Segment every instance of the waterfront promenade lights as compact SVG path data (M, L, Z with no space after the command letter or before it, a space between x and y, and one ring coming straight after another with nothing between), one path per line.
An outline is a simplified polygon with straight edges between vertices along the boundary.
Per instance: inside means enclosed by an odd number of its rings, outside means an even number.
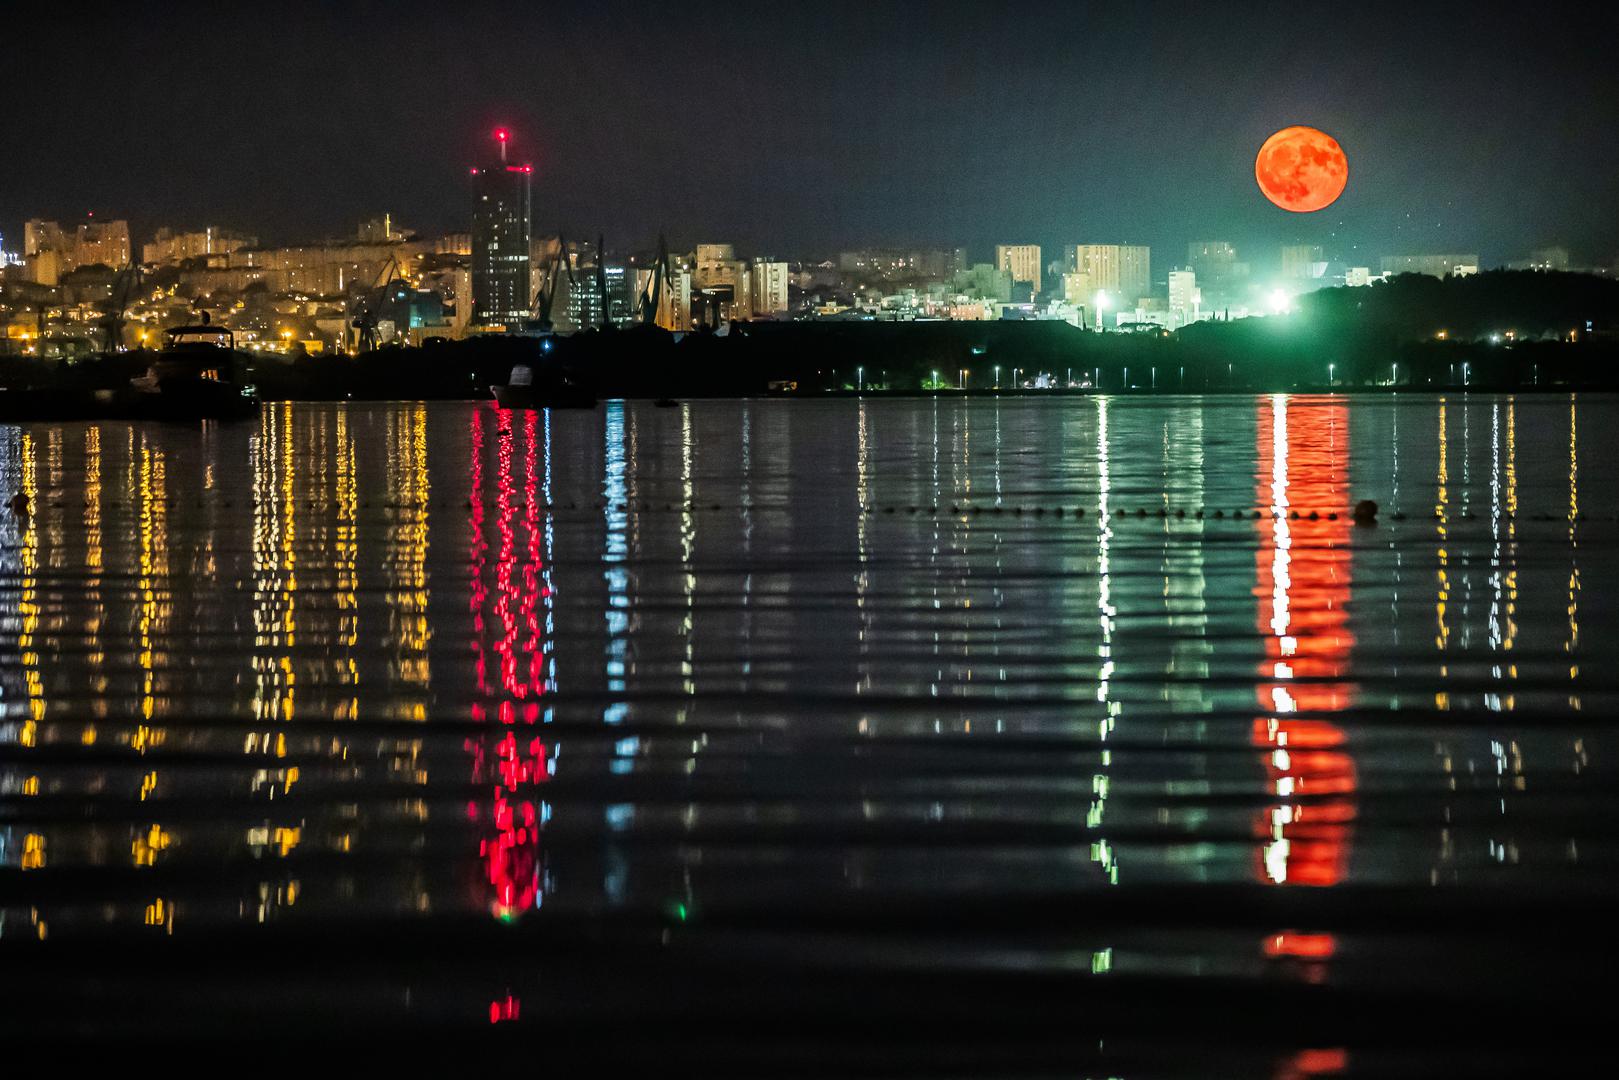
M939 377L939 373L936 369L932 371L932 389L937 390L940 384Z
M1329 380L1329 385L1334 384L1334 378L1335 364L1329 362L1328 367Z
M1095 302L1097 317L1097 333L1105 332L1105 313L1109 306L1109 297L1105 291L1097 291Z
M961 368L959 374L959 383L958 388L964 390L967 378L967 369Z
M994 365L994 389L1000 389L1000 365Z
M863 390L863 366L857 366L857 390Z

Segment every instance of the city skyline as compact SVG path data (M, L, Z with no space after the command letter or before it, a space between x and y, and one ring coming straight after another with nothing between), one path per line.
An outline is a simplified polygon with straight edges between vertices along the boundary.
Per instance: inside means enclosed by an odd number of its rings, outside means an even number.
M604 231L612 244L633 248L665 232L679 245L725 236L751 252L829 253L853 246L1058 245L1101 239L1171 251L1213 237L1244 247L1307 244L1340 248L1347 263L1418 251L1477 251L1492 265L1558 243L1583 263L1608 264L1619 249L1619 153L1602 134L1618 118L1601 45L1615 16L1587 14L1578 34L1553 9L1469 18L1373 6L1348 13L1201 16L1174 6L1139 15L1105 5L1034 5L1014 19L956 19L960 5L869 10L833 4L808 13L720 20L604 5L586 14L479 4L463 16L406 3L388 20L307 9L295 19L247 12L237 17L109 18L116 39L93 86L62 78L51 42L73 40L74 22L44 14L11 20L32 47L13 54L12 146L26 148L29 167L0 176L0 230L13 250L26 217L77 221L86 210L129 219L135 232L213 224L285 243L345 232L349 223L385 209L426 233L465 230L466 167L481 161L486 131L507 124L534 158L535 230ZM1338 205L1306 221L1264 204L1252 182L1253 155L1267 134L1290 122L1314 122L1341 140L1352 161L1352 181ZM106 84L127 87L133 118L107 101ZM1428 64L1437 41L1466 64ZM910 44L902 56L882 51L900 29Z
M1330 228L1322 241L1305 243L1287 239L1233 241L1213 228L1192 231L1162 246L1140 243L1134 237L1151 230L1122 228L1099 238L1095 232L1048 228L1043 232L1060 237L1060 242L998 239L992 243L952 243L949 237L914 243L885 242L853 237L843 244L799 250L754 246L749 256L807 266L835 263L852 252L905 254L965 252L968 264L987 263L1005 270L1008 252L1023 252L1028 266L1039 265L1033 277L1037 293L1060 292L1051 276L1073 268L1073 249L1102 245L1161 252L1147 286L1163 285L1172 270L1195 268L1196 250L1212 243L1227 246L1260 274L1296 278L1287 265L1292 253L1308 249L1335 267L1392 271L1398 263L1442 258L1433 251L1471 251L1470 265L1480 269L1533 266L1545 269L1585 269L1603 273L1619 271L1619 249L1607 253L1555 236L1521 249L1478 255L1481 245L1456 238L1454 243L1384 247L1351 241ZM107 261L114 267L129 262L156 263L205 252L175 249L176 238L215 237L228 246L208 246L207 251L294 248L393 241L409 236L419 239L476 236L475 209L490 169L473 165L464 171L474 179L455 208L462 218L443 229L414 229L402 216L377 207L363 218L348 222L348 231L320 233L307 228L262 240L236 219L198 223L155 220L138 212L113 213L91 208L77 217L34 214L0 232L0 254L19 256L32 250L31 231L42 226L60 233L120 227L126 232L124 261ZM673 248L693 255L713 243L712 234L661 228L654 236L612 239L606 250L620 256L649 254L665 236L677 238ZM571 229L531 215L530 232L535 239L566 237ZM1562 252L1561 266L1543 266L1540 256L1547 251ZM491 147L507 140L491 138L497 132L513 137L504 125L484 134ZM534 166L511 167L526 182L533 180ZM1026 270L1013 270L1013 281L1031 281ZM575 238L591 234L587 227L573 227ZM152 258L153 249L166 249L163 258Z

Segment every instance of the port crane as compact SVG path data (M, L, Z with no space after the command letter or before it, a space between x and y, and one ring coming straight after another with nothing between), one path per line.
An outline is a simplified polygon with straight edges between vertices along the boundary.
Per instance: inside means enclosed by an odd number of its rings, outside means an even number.
M352 327L358 331L358 347L360 352L371 351L379 346L377 309L390 301L389 293L396 283L408 283L405 273L396 256L391 255L369 288L357 296L354 305L358 308L351 322Z
M110 309L104 321L106 337L105 352L110 353L117 351L122 341L122 333L127 321L129 307L142 280L142 274L138 264L132 263L118 272L113 282L109 304Z
M655 326L663 297L663 289L670 287L671 277L669 253L665 237L660 233L658 240L658 250L652 270L646 285L639 296L638 313L641 325L648 327Z
M552 310L565 273L570 290L578 284L568 253L565 237L559 228L557 243L557 253L548 263L542 275L540 286L532 305L537 328L541 334L552 333L553 327Z

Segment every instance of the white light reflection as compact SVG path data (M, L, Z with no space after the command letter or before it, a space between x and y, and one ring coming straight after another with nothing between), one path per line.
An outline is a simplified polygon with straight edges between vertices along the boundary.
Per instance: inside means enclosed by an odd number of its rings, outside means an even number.
M622 400L614 400L605 405L605 456L603 493L605 505L604 579L607 587L605 667L606 685L609 693L622 693L626 690L629 614L629 573L624 564L628 554L626 492L625 406ZM625 701L608 703L603 712L603 721L612 726L623 721L628 707Z

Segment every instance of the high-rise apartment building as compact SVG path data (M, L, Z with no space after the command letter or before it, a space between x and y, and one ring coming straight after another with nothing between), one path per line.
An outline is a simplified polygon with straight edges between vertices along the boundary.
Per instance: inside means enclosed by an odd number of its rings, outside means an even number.
M695 250L694 260L695 266L693 277L694 285L699 288L707 287L712 284L730 284L736 262L733 244L697 244Z
M1041 248L1037 245L996 245L995 268L1010 272L1014 284L1021 283L1029 284L1033 293L1039 294L1041 286Z
M77 226L75 237L75 260L79 266L101 265L119 269L129 266L132 260L131 239L127 220L82 223Z
M1188 246L1187 268L1195 274L1199 290L1209 308L1228 307L1234 302L1240 303L1247 289L1250 268L1248 264L1239 260L1238 252L1230 242L1218 240L1193 241Z
M1113 307L1134 307L1137 301L1151 293L1150 249L1146 245L1076 245L1073 257L1074 271L1089 275L1092 292L1106 292Z
M58 222L32 219L25 222L24 229L24 257L32 257L47 251L59 252L66 247L66 239Z
M1198 320L1200 316L1201 292L1197 286L1196 273L1191 270L1175 270L1168 273L1168 298L1169 328L1177 329Z
M753 316L765 316L785 312L789 309L789 264L785 262L754 262L750 270L750 297Z
M735 258L733 244L698 244L695 251L695 269L692 275L693 289L711 293L711 315L719 321L747 320L752 314L751 283L746 262Z
M72 232L65 231L57 222L35 219L25 222L25 257L53 255L63 273L83 266L102 265L118 270L131 264L131 246L128 222L124 220L86 221L76 226Z
M474 325L487 328L502 327L511 330L531 316L531 265L532 167L527 164L512 164L507 161L508 132L500 128L495 134L501 158L497 163L472 170L475 197L472 224L472 258L471 279Z
M698 244L695 249L693 261L692 281L694 289L730 288L734 294L746 290L746 283L739 284L739 279L746 277L746 265L735 258L734 246L730 244Z

